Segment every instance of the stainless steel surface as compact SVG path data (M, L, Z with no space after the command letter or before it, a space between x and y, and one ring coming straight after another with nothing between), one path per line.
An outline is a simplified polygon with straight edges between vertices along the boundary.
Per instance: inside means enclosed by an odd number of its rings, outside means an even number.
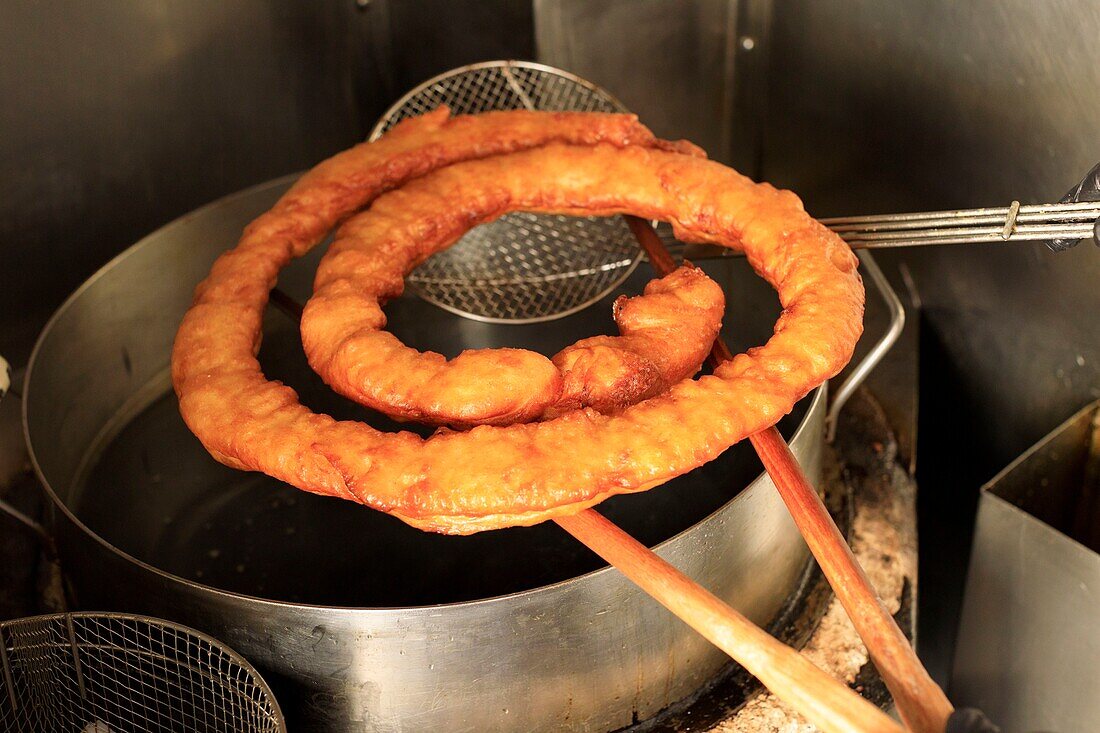
M91 733L142 731L155 733L185 730L213 733L286 733L279 706L266 683L246 660L217 641L193 630L153 618L119 614L58 614L0 622L0 728L11 733L30 733L34 731L65 731Z
M531 2L510 0L372 0L363 14L372 33L369 45L373 54L378 58L378 68L384 80L387 105L410 88L435 75L456 67L489 59L534 59L534 36ZM367 121L374 121L383 108L383 104Z
M677 2L622 0L536 0L533 4L538 60L565 68L607 87L661 136L689 139L705 148L711 157L754 177L759 176L767 97L770 92L767 75L771 54L772 0L684 0Z
M869 253L863 252L858 255L864 269L869 275L875 290L886 306L889 317L889 324L865 355L856 360L855 365L846 375L833 397L826 418L826 441L832 442L836 433L838 417L844 406L853 394L888 354L900 337L905 325L905 311L900 299L873 258Z
M1024 204L1055 200L1097 161L1100 132L1100 50L1100 7L1090 0L1038 4L1023 0L984 0L961 4L943 0L854 0L796 1L753 9L753 26L763 28L763 43L740 24L748 10L745 3L540 0L534 4L539 60L566 67L607 87L664 136L687 136L751 175L796 190L816 217L850 212L929 211L992 207L1017 198ZM986 246L883 253L878 262L893 278L903 262L922 297L927 337L941 346L925 365L927 379L966 385L965 432L952 407L960 404L955 395L924 411L932 434L960 432L981 447L964 472L929 481L950 496L969 495L972 508L978 485L1081 401L1100 396L1100 320L1078 316L1100 308L1100 257L1087 246L1054 258L1037 245ZM761 136L729 134L723 120L761 115ZM719 48L754 37L753 49L727 66ZM760 51L768 58L763 83L744 62ZM755 86L763 91L734 99L731 112L724 89Z
M624 220L619 217L576 217L515 212L473 229L454 245L434 255L408 276L407 282L421 297L451 312L490 323L535 323L573 314L600 300L632 274L642 254ZM472 114L494 110L525 109L530 110L624 112L625 108L607 92L568 72L529 61L490 61L453 69L426 81L409 91L382 115L369 136L373 141L402 120L448 105L453 114Z
M983 487L960 627L951 692L955 703L979 707L1006 731L1085 731L1094 729L1100 717L1100 695L1096 694L1100 673L1100 626L1097 622L1096 589L1100 587L1100 508L1089 495L1098 488L1097 462L1100 458L1100 403L1093 403L1056 429Z
M737 21L738 3L725 0L695 0L673 3L624 0L534 0L534 19L538 60L564 68L609 89L661 137L687 138L707 149L717 159L726 160L731 132L734 63L741 49L732 33Z
M720 39L723 46L743 34L687 3L543 1L535 4L540 60L568 67L610 89L662 134L690 136L716 154L750 175L796 191L816 217L879 212L957 210L1057 200L1100 156L1100 44L1100 6L1091 0L1034 3L1027 0L922 0L794 0L776 5L762 22L764 41L726 67L700 38ZM1037 242L896 250L876 255L879 265L895 283L906 277L920 306L922 359L920 476L923 581L921 652L937 680L946 681L979 485L1085 400L1100 398L1100 320L1089 316L1100 308L1100 257L1092 246L1054 255ZM728 134L722 120L761 117L760 136ZM766 55L766 80L745 64L759 49ZM720 91L729 87L759 91L735 97L731 108Z
M827 218L820 220L842 237L854 248L876 248L995 242L1044 241L1059 238L1077 239L1091 238L1095 226L1100 217L1100 204L1092 202L1022 205L1016 200L1008 207L902 214Z
M171 224L119 257L78 290L54 317L35 349L27 380L24 421L36 468L54 501L60 555L82 606L125 608L179 620L224 640L264 670L296 730L502 730L615 729L647 717L695 690L726 662L723 656L661 608L551 525L452 538L418 532L386 516L349 503L308 494L215 464L181 423L165 377L173 335L193 289L217 254L235 242L242 227L290 185L286 178L233 196ZM612 519L759 623L767 624L797 585L809 555L782 503L745 445L659 489L601 504ZM553 351L581 336L612 328L609 300L571 317L533 327L493 326L449 314L408 296L388 306L393 329L411 345L454 353L465 346L519 345ZM297 330L284 315L271 311L259 359L266 373L296 387L306 404L352 419L381 420L332 396L304 363ZM725 260L705 265L729 293L732 347L742 349L767 339L780 308L772 290L741 261ZM819 389L781 426L811 479L820 478L825 392ZM288 267L278 284L296 299L308 295L315 257ZM639 270L626 285L635 289L651 276Z
M993 206L1016 198L1024 203L1055 200L1097 161L1100 133L1100 45L1100 6L1090 0L1038 4L1022 0L982 0L961 4L942 0L873 2L868 0L787 3L777 15L764 178L797 191L815 215L826 216L854 211L911 211ZM890 253L878 259L887 270L906 262L922 300L932 336L942 347L942 364L928 365L930 378L967 385L966 405L957 405L977 450L972 498L981 482L1044 434L1049 426L1087 400L1100 396L1100 320L1080 316L1100 308L1100 255L1088 246L1055 256L1038 246L990 246L935 248Z
M375 21L348 0L247 0L210 4L157 1L140 3L0 4L0 91L5 107L0 116L0 226L0 347L16 366L25 363L34 340L49 315L76 286L117 253L164 222L251 183L298 170L359 140L388 100L379 94L375 62L361 38Z
M922 0L790 0L775 12L762 179L797 191L813 215L959 209L1056 200L1098 159L1100 151L1100 5L1090 0L1036 3L1025 0ZM1100 252L1090 245L1055 255L1038 244L931 247L881 253L877 261L895 282L903 264L922 303L920 463L922 576L921 648L933 676L946 682L979 486L1081 404L1100 396L1100 298Z

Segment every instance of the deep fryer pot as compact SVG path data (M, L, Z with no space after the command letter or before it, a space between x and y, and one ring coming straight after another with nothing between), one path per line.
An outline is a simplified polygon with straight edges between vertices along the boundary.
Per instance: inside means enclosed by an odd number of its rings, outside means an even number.
M293 179L285 178L230 196L171 223L118 256L76 291L51 319L36 345L23 392L26 439L38 474L54 503L54 535L79 607L147 613L194 626L240 651L271 680L293 730L613 730L646 718L699 689L729 660L553 525L503 530L462 538L425 534L365 507L292 489L259 474L234 471L214 462L181 422L167 376L172 339L195 287L217 255L233 245L245 223L271 206ZM804 575L809 554L778 495L747 447L735 446L716 461L653 491L605 501L600 510L760 625L775 617ZM412 346L452 355L466 347L513 345L552 353L580 337L611 330L610 299L563 320L531 326L502 326L464 320L409 296L387 306L393 330ZM295 323L269 308L260 360L266 374L296 387L305 405L392 429L395 425L331 395L306 366ZM705 263L727 293L726 337L735 351L767 340L780 309L773 292L740 259ZM805 398L781 425L810 480L821 479L825 387ZM287 268L279 286L299 299L308 296L315 255ZM643 266L620 292L637 292L650 276Z

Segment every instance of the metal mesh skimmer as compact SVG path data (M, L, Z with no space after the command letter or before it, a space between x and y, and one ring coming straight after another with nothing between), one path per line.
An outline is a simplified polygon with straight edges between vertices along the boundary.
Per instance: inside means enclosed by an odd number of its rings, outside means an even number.
M33 617L0 623L0 731L15 733L165 733L185 730L206 733L286 733L282 715L269 687L245 659L206 636L181 626L146 617L120 614L88 614L79 613Z
M642 253L623 218L584 218L516 212L472 230L453 246L432 256L408 276L408 285L426 300L457 314L488 322L537 322L562 317L598 301L630 275ZM626 108L606 91L567 72L535 63L516 61L493 61L457 68L427 81L406 94L384 114L369 136L373 141L401 120L447 105L454 114L470 114L494 110L525 109L568 111L626 112Z

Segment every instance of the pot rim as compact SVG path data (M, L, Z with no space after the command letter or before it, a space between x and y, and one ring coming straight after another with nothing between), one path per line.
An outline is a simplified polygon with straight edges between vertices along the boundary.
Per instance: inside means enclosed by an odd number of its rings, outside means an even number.
M116 547L90 528L62 501L45 475L37 457L30 431L28 406L32 397L34 368L44 343L56 324L82 295L137 250L154 245L166 231L185 225L192 219L259 192L288 186L303 174L293 173L251 186L220 198L179 217L142 238L107 262L70 294L53 313L37 338L26 369L21 402L23 436L34 473L53 504L75 527L112 554L171 584L227 601L290 610L320 610L365 615L399 612L410 616L468 609L491 603L523 601L585 583L598 576L616 571L610 565L554 583L512 593L471 600L418 606L368 607L324 605L276 600L221 589L184 578L156 567ZM731 499L703 518L653 547L658 553L683 539L689 533L727 511L751 490L769 479L763 471L737 492ZM828 382L811 391L809 406L790 439L791 448L804 441L811 422L806 419L816 410L823 409Z

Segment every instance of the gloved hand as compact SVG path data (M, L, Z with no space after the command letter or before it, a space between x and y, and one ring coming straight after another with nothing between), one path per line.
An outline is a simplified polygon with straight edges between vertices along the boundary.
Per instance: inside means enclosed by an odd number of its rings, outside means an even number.
M1096 201L1100 201L1100 164L1097 164L1086 176L1061 199L1059 203L1070 203ZM1068 239L1055 239L1047 243L1048 248L1055 252L1065 251L1077 245L1082 240ZM1100 219L1098 219L1094 227L1092 239L1095 245L1100 246Z
M979 710L972 708L961 708L955 710L949 718L944 733L1001 733L1000 728L995 725Z

